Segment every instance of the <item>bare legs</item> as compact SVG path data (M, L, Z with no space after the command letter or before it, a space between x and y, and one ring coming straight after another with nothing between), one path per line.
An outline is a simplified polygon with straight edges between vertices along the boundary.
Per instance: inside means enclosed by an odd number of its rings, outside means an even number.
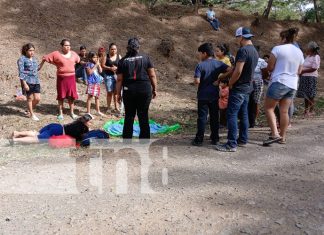
M73 119L74 119L76 115L74 113L74 99L70 98L68 98L68 102L70 110L70 114ZM59 116L57 116L61 118L59 119L63 119L63 109L64 99L60 100L58 100L58 106Z
M73 116L74 114L74 99L70 98L69 97L68 102L70 109L70 115Z
M284 99L280 100L280 101L269 98L266 98L265 105L266 112L266 116L268 121L268 123L271 129L272 137L278 137L279 135L276 123L276 117L274 111L275 107L279 101L280 118L280 135L285 142L286 138L286 134L289 123L289 119L288 110L292 100L290 99Z
M35 116L34 111L33 111L38 103L40 102L40 94L38 93L34 93L27 97L27 104L28 110L30 114L30 118L31 117Z
M17 143L39 143L38 137L37 137L39 133L35 131L24 131L18 132L20 131L14 131L12 135L12 140Z
M278 102L279 101L270 98L266 98L265 103L265 111L269 127L270 127L272 135L272 137L276 137L279 136L279 135L276 123L276 118L275 113L274 111L276 106Z
M63 116L63 104L64 100L58 100L58 106L59 116Z
M95 107L98 115L102 116L106 116L102 113L101 114L100 108L100 104L99 97L95 97ZM93 96L89 95L88 94L87 105L87 113L90 113L91 111L91 104Z
M288 127L290 119L288 114L288 110L290 105L292 101L291 99L284 99L279 101L280 117L280 135L285 142L286 138L286 134Z
M111 108L111 102L113 99L115 110L118 110L117 97L117 92L115 91L113 92L107 92L107 109L110 110Z
M305 110L304 112L305 116L311 115L314 114L314 110L315 102L314 98L306 98L305 101Z

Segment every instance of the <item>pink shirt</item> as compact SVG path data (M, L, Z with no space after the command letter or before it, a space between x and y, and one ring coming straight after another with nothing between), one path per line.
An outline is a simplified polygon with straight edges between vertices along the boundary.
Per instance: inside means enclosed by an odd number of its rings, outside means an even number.
M229 89L229 87L224 87L226 88L219 87L220 90L219 91L220 96L219 101L219 109L226 109L228 105Z
M59 51L55 51L43 57L43 58L45 61L54 65L57 67L57 75L69 76L75 74L75 64L80 62L80 57L73 51L71 51L71 57L69 58L65 58Z
M303 66L303 68L307 69L311 68L313 69L317 69L313 72L309 73L303 73L302 76L311 76L318 77L318 70L320 66L320 56L318 55L314 55L316 56L307 56L305 59Z

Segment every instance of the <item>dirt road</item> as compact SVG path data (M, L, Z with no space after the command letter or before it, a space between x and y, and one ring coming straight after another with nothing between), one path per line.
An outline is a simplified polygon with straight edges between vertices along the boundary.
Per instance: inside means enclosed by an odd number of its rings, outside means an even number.
M12 147L2 147L2 156L0 160L0 234L7 234L324 234L324 148L323 144L324 130L323 119L316 119L310 124L308 120L296 122L290 133L288 145L276 145L266 148L259 145L266 134L267 130L257 129L252 131L250 145L232 154L215 152L210 145L199 148L188 145L190 136L177 136L160 139L150 145L149 152L151 167L143 167L149 159L144 156L145 145L136 152L130 148L118 151L117 145L101 152L97 149L79 150L51 150L44 147L16 147L13 153ZM128 168L128 175L124 174Z

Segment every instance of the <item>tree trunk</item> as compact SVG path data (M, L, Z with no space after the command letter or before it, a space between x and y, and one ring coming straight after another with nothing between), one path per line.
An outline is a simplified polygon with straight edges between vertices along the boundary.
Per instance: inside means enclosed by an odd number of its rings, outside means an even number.
M321 21L320 18L318 6L317 0L313 0L315 14L316 22L319 23Z
M268 3L267 7L264 11L263 14L263 18L264 16L267 20L269 17L269 16L273 2L273 0L269 0Z
M195 5L195 12L198 16L199 12L199 8L200 2L202 0L196 0Z

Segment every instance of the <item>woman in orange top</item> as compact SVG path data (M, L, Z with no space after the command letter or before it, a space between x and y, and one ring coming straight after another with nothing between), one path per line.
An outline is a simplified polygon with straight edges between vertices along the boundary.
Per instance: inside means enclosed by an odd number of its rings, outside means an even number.
M57 68L57 97L58 103L59 113L57 117L58 120L63 120L63 103L64 99L68 99L68 101L70 108L70 114L73 119L76 119L78 116L74 114L74 102L78 97L76 87L75 68L75 64L80 62L80 58L76 52L71 51L71 47L69 39L64 39L60 42L62 47L61 51L55 51L49 54L44 56L40 65L40 69L43 65L45 61L56 66Z

